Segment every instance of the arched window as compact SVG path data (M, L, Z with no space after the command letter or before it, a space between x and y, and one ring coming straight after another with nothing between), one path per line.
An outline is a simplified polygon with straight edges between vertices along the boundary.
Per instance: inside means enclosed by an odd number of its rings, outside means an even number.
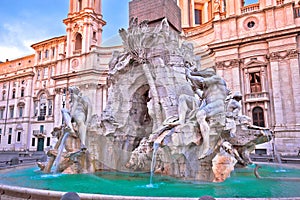
M47 103L46 95L44 94L43 93L40 97L40 109L39 111L40 115L38 116L42 117L46 116L47 106L46 102Z
M52 114L52 100L48 100L48 115L51 116Z
M24 97L25 89L23 88L21 88L21 92L20 96L23 97Z
M82 47L82 35L78 33L76 36L75 45L75 51L78 52L76 51L81 51Z
M13 89L12 94L12 99L15 99L16 97L16 91L17 90Z
M6 93L5 89L2 93L2 100L5 100L6 98Z
M78 0L78 13L81 9L82 11L82 0Z
M264 113L262 108L260 107L255 107L252 112L252 116L253 124L254 125L262 127L265 127L264 118Z

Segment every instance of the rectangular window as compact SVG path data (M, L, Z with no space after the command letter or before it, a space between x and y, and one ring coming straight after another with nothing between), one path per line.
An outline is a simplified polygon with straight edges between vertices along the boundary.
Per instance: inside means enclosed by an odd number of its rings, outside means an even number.
M47 137L47 141L46 145L49 146L50 146L50 137Z
M49 51L47 49L45 52L45 58L48 58L48 55Z
M51 76L54 76L54 67L51 67L50 72Z
M5 82L3 85L3 89L6 89L7 86Z
M12 128L9 128L9 134L12 134Z
M40 133L43 133L44 131L44 125L40 125Z
M195 14L195 24L198 25L202 24L202 11L197 9L194 10Z
M294 18L299 18L300 16L300 8L299 7L295 7L297 8L294 8Z
M38 59L41 60L42 58L42 54L40 50L38 53Z
M256 73L251 73L249 74L250 82L250 89L251 93L257 93L262 91L261 85L261 81L260 72L254 72Z
M8 144L11 144L12 135L10 133L8 136Z
M44 74L43 72L44 77L42 78L47 79L48 77L48 67L47 67L45 68L44 69Z
M37 80L40 80L40 70L37 70Z
M2 135L0 133L0 145L1 143Z
M0 119L3 119L4 117L4 112L5 108L0 108Z
M35 138L32 138L32 145L30 146L35 146Z
M10 118L13 118L14 114L14 106L11 106L10 109Z
M52 57L56 56L55 55L55 47L52 47Z
M17 132L17 142L20 142L21 140L21 132Z
M19 107L19 118L22 118L23 116L23 107Z

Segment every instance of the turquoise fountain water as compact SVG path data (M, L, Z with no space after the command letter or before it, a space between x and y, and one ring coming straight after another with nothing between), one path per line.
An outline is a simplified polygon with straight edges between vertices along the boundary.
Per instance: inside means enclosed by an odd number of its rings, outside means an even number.
M156 156L159 145L159 143L154 142L153 147L153 154L151 163L150 178L149 185L148 183L147 187L151 187L150 188L154 186L153 183L154 169L156 165Z
M269 198L273 197L299 197L300 193L299 186L300 182L277 180L257 179L253 172L255 166L253 165L242 169L236 169L225 182L219 183L183 181L168 177L162 176L153 176L153 187L149 187L149 173L145 174L130 173L100 172L92 174L77 174L73 175L59 174L47 174L43 173L36 168L27 168L15 170L8 172L3 171L0 175L0 184L15 186L27 187L39 189L61 191L73 191L81 193L103 194L129 196L181 197L199 197L205 195L210 195L216 197L237 197L244 198L265 197ZM259 172L262 177L300 177L300 169L286 168L273 166L263 165Z

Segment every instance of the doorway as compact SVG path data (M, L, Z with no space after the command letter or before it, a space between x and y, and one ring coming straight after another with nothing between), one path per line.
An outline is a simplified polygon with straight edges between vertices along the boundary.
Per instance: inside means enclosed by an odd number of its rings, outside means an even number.
M44 151L44 138L38 138L37 151Z

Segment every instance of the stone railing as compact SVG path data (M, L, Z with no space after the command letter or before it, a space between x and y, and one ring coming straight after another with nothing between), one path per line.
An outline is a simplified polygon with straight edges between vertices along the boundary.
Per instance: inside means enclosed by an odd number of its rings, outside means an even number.
M245 96L245 100L246 102L253 101L262 100L260 101L265 100L269 100L269 93L267 92L260 92L258 93L254 93L246 94Z
M252 12L258 10L259 10L259 3L255 3L257 4L252 4L245 6L241 8L241 12L242 14Z
M37 130L33 130L33 136L40 137L45 137L46 136L46 132L44 129L43 131Z
M44 121L45 120L45 116L38 116L37 121Z
M277 5L280 5L284 3L284 0L276 0Z

